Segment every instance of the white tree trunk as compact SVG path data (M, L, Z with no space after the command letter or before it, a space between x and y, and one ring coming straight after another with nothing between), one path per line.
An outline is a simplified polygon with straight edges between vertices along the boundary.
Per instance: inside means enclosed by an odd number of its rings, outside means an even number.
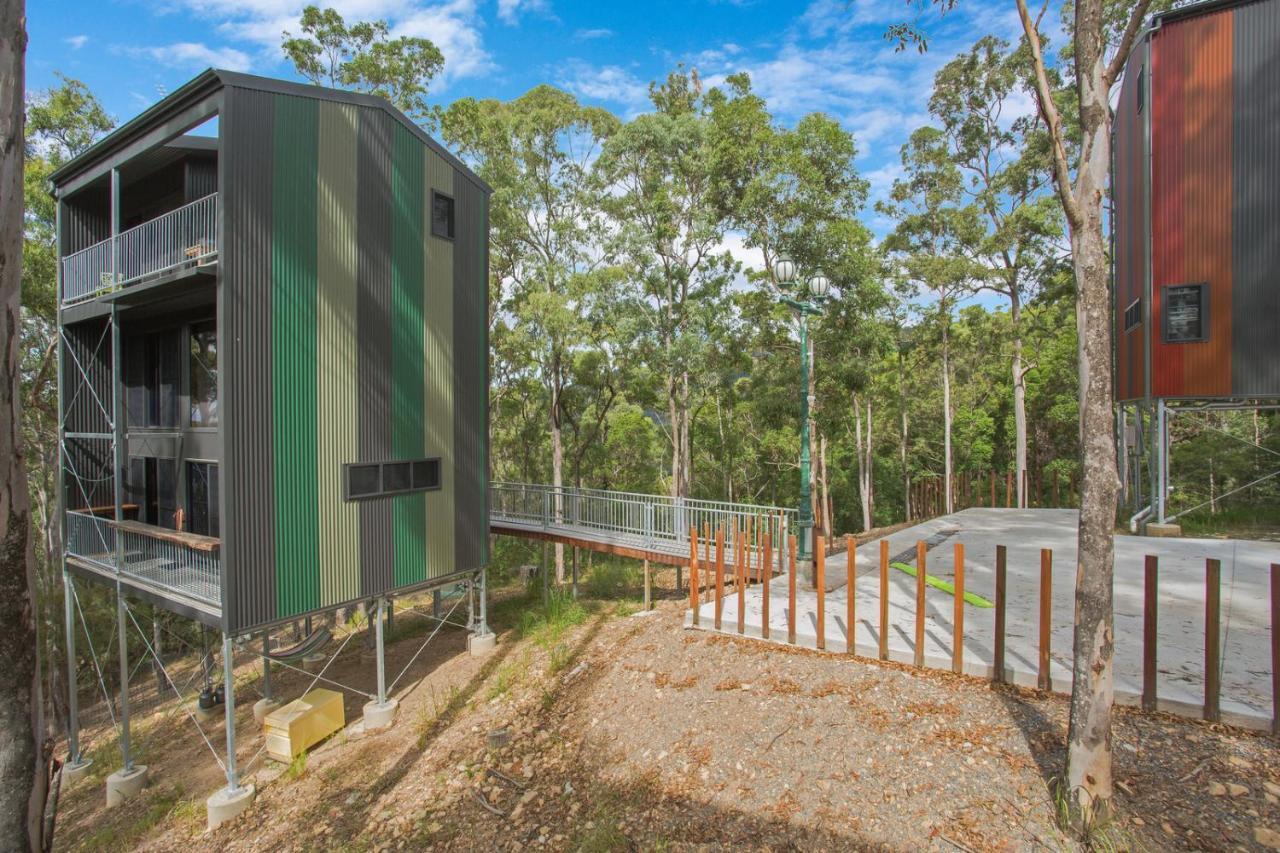
M1011 299L1011 322L1014 328L1013 351L1011 367L1013 384L1015 427L1015 480L1017 484L1017 507L1026 508L1025 484L1027 464L1027 442L1026 387L1022 353L1023 343L1020 328L1020 307L1016 292Z
M873 467L874 457L871 451L873 443L873 410L870 398L866 400L865 429L865 440L864 435L862 408L856 393L853 398L853 405L855 420L855 443L857 452L859 495L862 513L862 523L864 532L872 528L873 507ZM902 460L905 466L905 451Z
M953 512L952 453L952 414L949 351L949 338L948 323L944 320L942 335L942 371L944 422L944 499L945 511L948 515Z
M560 398L558 382L553 382L551 409L551 428L554 499L552 508L553 519L557 524L564 520L564 505L562 489L564 484L564 457L562 429L560 421ZM556 580L559 585L565 582L565 558L564 545L557 542L554 547Z

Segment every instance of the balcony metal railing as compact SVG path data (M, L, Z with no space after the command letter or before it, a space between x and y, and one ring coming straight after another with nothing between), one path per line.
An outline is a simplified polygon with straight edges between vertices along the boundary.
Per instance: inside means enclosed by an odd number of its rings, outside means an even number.
M62 259L62 304L70 304L130 285L148 276L160 274L186 265L207 263L218 254L218 193L213 193L99 243ZM112 270L114 244L116 271Z
M513 523L553 531L585 531L593 539L635 544L651 550L679 554L687 553L690 528L703 532L708 526L713 532L722 528L728 538L733 530L743 530L750 518L753 530L762 535L768 533L774 543L780 543L788 532L796 532L796 513L793 509L654 495L531 484L497 482L490 485L490 521Z
M109 573L116 573L159 589L172 591L215 607L221 604L221 575L220 554L216 547L197 547L177 541L183 535L160 528L148 531L147 526L130 522L122 523L83 512L67 511L67 553ZM194 541L215 542L205 537L187 537Z

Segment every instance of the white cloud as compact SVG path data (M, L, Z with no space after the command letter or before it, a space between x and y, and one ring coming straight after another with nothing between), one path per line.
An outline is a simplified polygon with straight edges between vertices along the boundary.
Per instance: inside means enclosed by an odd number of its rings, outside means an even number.
M70 46L72 50L79 50L85 46L89 40L89 36L81 34L67 37L62 40Z
M419 9L396 22L393 27L393 34L428 38L440 49L446 59L442 79L443 84L461 78L483 76L493 70L496 66L483 44L479 20L474 0L453 0L436 6Z
M545 14L550 10L546 0L498 0L498 17L505 23L512 25L516 24L522 13L533 12Z
M613 102L633 109L641 107L648 101L648 85L624 68L612 65L596 67L579 60L572 60L567 64L568 72L560 78L559 85L583 98Z
M589 28L587 29L580 29L575 32L574 37L577 40L593 40L597 39L610 38L614 35L613 31L607 28Z
M194 42L180 42L167 45L123 48L124 52L132 56L149 59L165 66L184 69L202 69L206 67L212 67L238 71L248 70L252 64L249 55L237 49L224 47L212 48L202 43Z

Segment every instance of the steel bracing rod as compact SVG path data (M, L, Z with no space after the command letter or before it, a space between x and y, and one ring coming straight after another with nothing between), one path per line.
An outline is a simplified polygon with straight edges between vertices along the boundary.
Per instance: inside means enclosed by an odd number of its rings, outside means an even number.
M1229 496L1259 484L1280 475L1279 469L1220 495L1215 496L1212 500L1208 500L1190 508L1181 511L1169 517L1169 522L1209 505L1214 502L1220 501Z
M80 622L90 649L91 657L107 709L112 721L113 727L118 728L117 722L110 693L105 683L105 678L103 674L97 653L80 604L77 591L72 585L71 591ZM105 651L104 656L109 655L113 639Z
M65 328L59 328L60 346L66 344L65 350L69 353L82 382L77 383L74 394L64 409L62 418L59 426L65 426L65 417L80 395L81 389L88 388L89 391L103 416L109 421L113 420L111 413L96 391L86 369L77 356L65 332ZM112 326L106 325L95 346L91 355L96 358L107 340Z
M224 674L224 704L227 756L225 766L228 792L235 793L241 789L236 764L236 731L235 708L234 659L234 649L231 635L224 632L222 636L222 651Z
M459 597L454 604L445 615L444 619L440 620L419 648L398 674L388 689L392 692L400 680L443 626L461 603L463 599Z
M185 696L173 680L166 666L160 660L159 665L166 682L173 691L178 700L179 705L193 722L220 768L225 771L226 767L194 713L190 710ZM126 605L125 610L148 652L153 659L159 660L145 633L139 625L130 608Z
M1200 423L1201 428L1210 431L1216 432L1233 439L1241 444L1258 449L1276 456L1280 456L1280 452L1244 438L1232 434L1218 427L1205 423ZM1185 415L1207 411L1213 411L1215 410L1193 409L1183 412L1173 408L1168 408L1169 415Z

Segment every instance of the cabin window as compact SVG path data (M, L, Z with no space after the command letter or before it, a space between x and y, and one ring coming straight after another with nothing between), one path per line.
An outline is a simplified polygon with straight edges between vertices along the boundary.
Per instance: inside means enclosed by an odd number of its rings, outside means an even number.
M216 330L213 322L192 325L190 335L190 380L190 421L192 427L218 427L218 375Z
M188 530L196 534L215 537L220 536L219 490L218 464L209 462L189 462L187 466L188 522Z
M1162 291L1162 330L1164 343L1186 343L1207 341L1209 332L1209 323L1208 283L1203 283L1166 285Z
M1142 306L1141 299L1136 299L1125 309L1124 316L1124 331L1128 332L1140 325L1142 321Z
M140 522L172 529L176 527L177 493L174 459L151 457L131 457L129 463L125 492L126 514L133 514Z
M346 500L358 500L440 489L440 467L438 458L429 459L349 464L345 466Z
M1145 66L1140 66L1137 79L1136 92L1136 113L1142 114L1145 104Z
M439 237L452 240L455 236L454 209L454 199L441 193L432 191L432 215L431 226L433 235Z
M124 360L128 423L135 428L176 428L178 424L178 395L181 367L181 347L179 331L173 331L128 336L125 344Z

